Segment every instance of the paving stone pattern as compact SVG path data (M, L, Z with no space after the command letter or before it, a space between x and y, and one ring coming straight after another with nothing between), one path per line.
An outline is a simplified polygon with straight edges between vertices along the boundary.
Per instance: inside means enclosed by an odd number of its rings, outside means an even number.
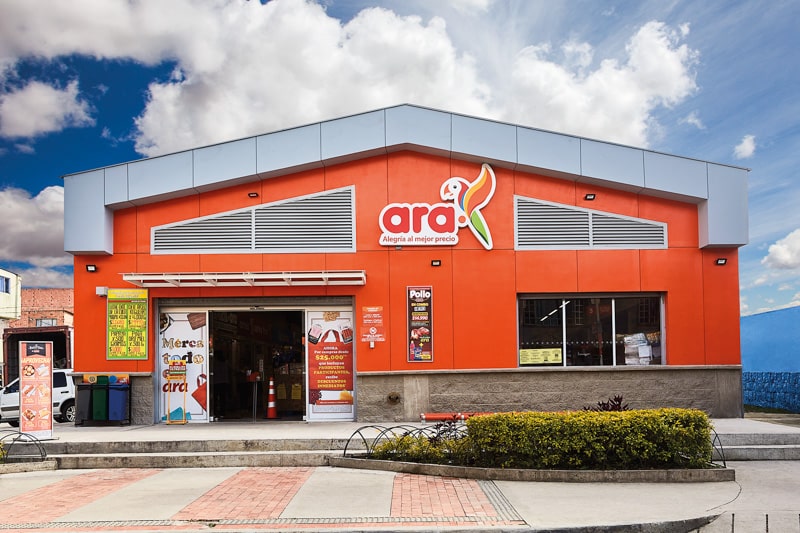
M288 505L315 471L316 467L258 467L254 468L230 468L230 474L189 503L174 511L168 518L152 520L108 519L108 514L101 520L69 520L69 515L78 516L80 510L103 498L113 498L114 493L126 494L132 486L164 471L160 469L125 469L76 471L74 475L40 486L36 486L0 502L0 530L14 529L44 531L128 531L132 530L185 531L190 527L230 530L245 526L249 529L280 529L284 527L321 527L348 530L390 525L404 528L417 526L434 527L460 526L467 527L521 526L525 524L491 482L401 473L393 474L391 493L391 510L388 516L375 516L344 518L295 518L282 516ZM347 487L331 487L331 490L347 490Z

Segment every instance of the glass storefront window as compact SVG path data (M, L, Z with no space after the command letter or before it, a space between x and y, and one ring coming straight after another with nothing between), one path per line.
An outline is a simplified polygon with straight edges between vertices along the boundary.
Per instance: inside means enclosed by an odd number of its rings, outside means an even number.
M657 295L634 295L598 296L577 295L556 298L548 297L525 296L519 298L519 365L524 366L605 366L662 364L661 323L661 297Z

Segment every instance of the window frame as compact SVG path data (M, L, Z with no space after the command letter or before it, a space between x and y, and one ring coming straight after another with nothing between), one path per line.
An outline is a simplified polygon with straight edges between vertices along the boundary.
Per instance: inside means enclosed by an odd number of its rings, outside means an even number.
M656 363L651 362L650 366L666 366L667 360L665 325L665 306L666 294L657 292L616 293L517 293L517 368L601 368L633 366L649 366L647 365L634 365L618 364L619 354L617 348L617 299L627 299L658 298L658 321L660 356L660 362ZM568 305L571 301L588 299L611 299L611 327L612 343L611 364L605 365L588 365L568 364L568 345L567 326L569 322L568 312ZM520 315L523 300L531 301L540 300L561 300L560 310L561 346L561 363L523 363L521 353L524 348L521 344L523 335L522 331L524 324ZM527 321L524 325L530 325Z

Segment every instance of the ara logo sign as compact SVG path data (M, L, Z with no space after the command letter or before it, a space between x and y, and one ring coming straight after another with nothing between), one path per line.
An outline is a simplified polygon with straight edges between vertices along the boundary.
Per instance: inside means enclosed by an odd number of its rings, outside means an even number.
M455 245L459 242L458 233L461 228L467 227L486 250L491 250L493 246L491 233L481 211L492 198L496 185L496 179L492 168L487 164L483 164L477 178L472 181L462 177L451 177L441 185L440 196L443 202L434 204L422 203L392 203L383 208L379 217L379 224L382 231L380 244L386 246L413 245Z

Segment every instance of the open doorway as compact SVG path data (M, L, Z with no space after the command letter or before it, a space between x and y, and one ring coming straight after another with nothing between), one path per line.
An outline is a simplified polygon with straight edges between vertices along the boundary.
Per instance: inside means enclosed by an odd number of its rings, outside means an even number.
M209 414L216 421L237 420L242 421L268 419L269 382L272 378L275 388L275 406L280 419L303 419L306 413L305 374L304 311L268 310L253 311L209 311L209 337L211 341L209 390L211 398Z

